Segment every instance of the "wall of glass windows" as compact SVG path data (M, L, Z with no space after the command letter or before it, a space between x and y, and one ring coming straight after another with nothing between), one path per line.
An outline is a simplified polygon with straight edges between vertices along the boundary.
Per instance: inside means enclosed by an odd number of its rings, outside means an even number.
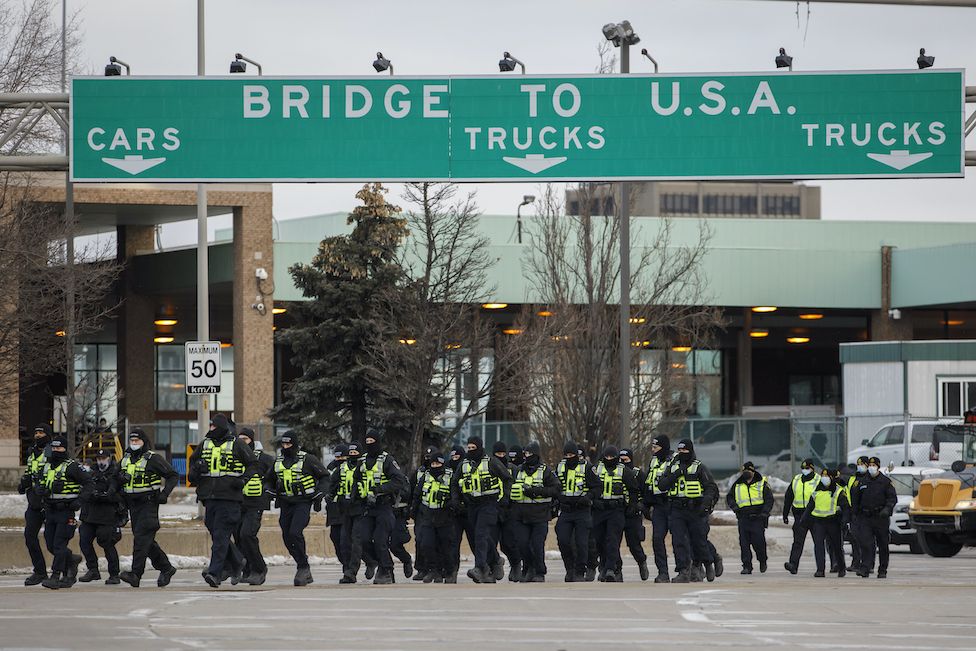
M76 344L74 349L75 385L75 420L79 428L87 432L96 431L102 418L108 427L115 427L119 418L118 409L118 375L117 346L113 344ZM66 400L64 396L56 396L54 402L55 431L64 431L66 420Z

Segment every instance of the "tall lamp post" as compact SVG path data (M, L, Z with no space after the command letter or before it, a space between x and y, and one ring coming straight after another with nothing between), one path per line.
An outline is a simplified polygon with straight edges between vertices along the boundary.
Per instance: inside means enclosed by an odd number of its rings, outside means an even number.
M208 239L207 188L203 183L197 183L197 337L198 341L209 341L209 262ZM197 75L201 77L205 76L205 0L197 0ZM211 394L199 395L197 411L198 436L200 441L208 429Z
M523 201L519 205L517 209L517 243L522 244L522 222L520 212L521 208L534 202L536 197L532 195L523 195Z
M629 183L621 181L619 206L620 224L620 279L619 322L619 411L620 415L619 424L620 430L618 439L620 447L629 447L631 437L630 396L631 337L630 328L630 230ZM629 47L640 42L640 38L634 31L630 22L625 20L618 23L608 23L602 27L603 35L616 47L620 48L621 74L628 74L630 70L630 54Z

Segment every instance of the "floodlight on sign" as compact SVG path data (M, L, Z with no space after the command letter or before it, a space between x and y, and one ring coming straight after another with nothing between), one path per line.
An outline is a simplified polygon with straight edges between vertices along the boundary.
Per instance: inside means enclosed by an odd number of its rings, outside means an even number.
M925 48L920 48L919 55L917 59L917 63L918 69L924 69L932 67L934 65L935 57L926 55Z
M775 64L777 69L782 68L787 68L792 72L792 67L793 57L789 56L786 52L785 48L780 47L779 50L779 55L775 59Z

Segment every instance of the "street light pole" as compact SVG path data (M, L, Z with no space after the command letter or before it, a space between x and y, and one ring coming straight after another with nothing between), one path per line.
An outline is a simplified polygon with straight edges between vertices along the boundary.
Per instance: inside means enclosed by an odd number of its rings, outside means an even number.
M74 449L76 435L74 415L75 401L75 364L73 347L75 339L75 279L74 275L75 251L74 243L75 225L73 186L70 169L65 174L65 266L66 276L65 281L66 303L65 307L64 342L66 349L66 408L65 421L68 429L69 451ZM62 0L61 69L61 92L65 94L67 87L66 63L67 47L67 12L66 8L67 0ZM70 142L66 134L63 138L65 156L70 162ZM70 118L70 101L68 110Z
M209 341L209 276L207 210L207 187L200 182L197 187L197 341ZM197 0L197 76L205 76L205 0ZM200 440L208 429L211 394L204 394L199 397L197 412L198 436Z
M620 298L619 302L620 358L620 401L619 405L620 423L619 444L621 448L630 446L631 433L630 398L631 335L630 326L630 225L629 182L621 182L619 210L620 220L619 232L620 238ZM620 74L630 74L630 45L625 38L620 47L621 55Z
M522 223L520 211L521 211L521 207L528 205L534 202L536 196L530 195L524 195L522 201L517 208L517 243L522 245Z

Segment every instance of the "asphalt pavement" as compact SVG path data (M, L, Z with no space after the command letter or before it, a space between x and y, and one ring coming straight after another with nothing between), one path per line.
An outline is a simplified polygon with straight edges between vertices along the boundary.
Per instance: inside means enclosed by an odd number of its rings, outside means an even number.
M973 604L976 550L967 550L951 560L894 552L888 579L845 577L813 578L813 559L807 551L797 576L787 574L780 559L772 561L768 573L741 577L736 559L726 557L726 574L712 583L658 585L636 581L631 559L625 559L625 583L562 583L561 563L551 560L548 583L477 585L462 577L457 585L422 584L404 579L398 563L396 585L338 585L339 568L331 564L312 567L316 583L303 588L292 587L293 567L272 567L266 586L208 588L197 570L181 570L167 589L155 588L155 571L148 572L140 589L89 583L58 591L22 587L23 575L0 576L0 649L138 649L144 651L171 649L226 649L433 650L543 649L579 651L595 648L760 648L928 650L973 649L976 632Z

